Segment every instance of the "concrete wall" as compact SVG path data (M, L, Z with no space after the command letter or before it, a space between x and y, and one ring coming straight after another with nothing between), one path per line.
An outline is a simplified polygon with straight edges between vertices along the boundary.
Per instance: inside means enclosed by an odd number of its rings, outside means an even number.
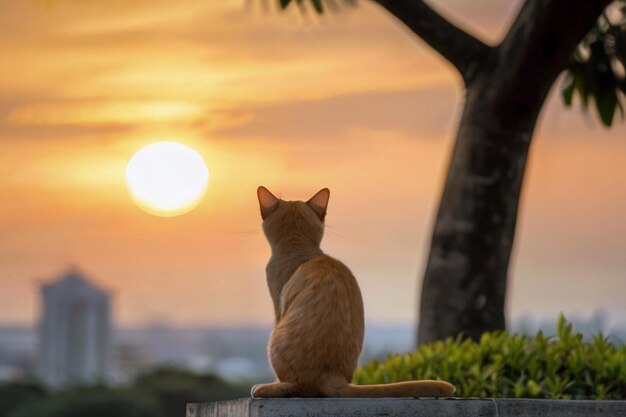
M577 417L626 417L626 401L547 400L519 399L387 399L326 398L322 399L248 399L211 403L196 403L187 405L187 417L421 417L520 417L524 416Z

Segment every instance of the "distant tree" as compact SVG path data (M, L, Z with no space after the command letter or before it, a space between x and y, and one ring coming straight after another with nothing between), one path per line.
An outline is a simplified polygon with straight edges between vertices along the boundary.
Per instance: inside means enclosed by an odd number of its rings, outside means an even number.
M23 404L13 412L7 415L11 417L86 417L169 417L175 415L168 415L163 412L154 398L138 396L135 392L126 390L114 390L103 388L78 389L51 395L38 401ZM183 415L184 409L178 415Z
M15 382L9 383L0 384L0 417L7 417L20 406L24 404L33 402L44 398L47 394L46 390L41 386L35 383L25 382Z
M388 11L454 66L465 84L465 102L435 223L421 295L418 341L424 343L461 333L475 340L484 332L505 328L504 306L510 257L514 239L519 201L529 149L540 110L554 82L564 70L568 73L563 98L568 105L577 93L586 107L593 100L603 123L610 126L617 108L622 111L621 97L626 91L624 64L626 60L626 7L621 0L612 5L613 20L605 10L612 0L526 0L506 35L497 46L488 45L453 24L421 0L371 0ZM308 0L278 0L282 9L294 2L305 8L308 3L320 14L326 7L336 5L336 1Z
M134 387L138 392L154 397L157 401L161 410L168 416L184 415L186 404L192 402L205 402L226 400L239 398L243 396L249 396L250 387L233 386L213 374L195 374L175 368L161 368L140 376L135 382Z
M101 386L77 388L48 394L38 385L16 384L0 386L0 417L155 417L168 417L183 416L188 402L207 402L234 399L249 395L250 386L234 386L211 374L196 374L174 368L160 368L139 376L132 386L124 388L113 388Z

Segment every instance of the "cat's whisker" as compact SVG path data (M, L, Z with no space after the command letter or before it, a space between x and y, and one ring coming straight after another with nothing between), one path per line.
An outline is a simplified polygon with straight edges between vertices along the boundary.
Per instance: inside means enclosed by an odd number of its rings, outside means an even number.
M256 234L260 233L258 229L253 229L249 230L241 231L235 231L229 233L232 235L241 235L252 234Z
M257 237L257 235L253 235L241 241L242 245L243 244L247 243L251 241Z
M231 232L230 231L230 235L238 237L241 244L245 244L255 239L263 233L258 228L250 230L235 231Z
M338 238L344 240L346 239L346 236L336 232L336 229L331 225L326 224L325 227L325 235L332 240L333 239Z

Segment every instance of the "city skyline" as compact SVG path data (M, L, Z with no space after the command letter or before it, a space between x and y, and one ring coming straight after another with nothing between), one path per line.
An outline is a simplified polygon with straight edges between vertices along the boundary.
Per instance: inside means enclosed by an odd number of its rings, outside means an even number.
M255 190L261 184L287 199L307 199L324 186L331 191L323 250L345 262L356 275L364 294L366 321L381 323L415 321L417 300L434 216L462 100L460 82L441 59L374 4L365 2L321 18L304 17L294 8L284 13L262 11L261 2L185 0L175 9L151 2L32 1L0 3L0 109L0 323L34 323L37 316L36 280L55 275L74 263L101 285L118 293L113 317L124 326L163 320L178 325L231 325L272 323L272 308L263 273L270 251L263 237ZM509 318L529 312L555 318L558 312L588 314L600 306L626 322L626 220L626 124L618 117L612 129L602 128L593 110L582 115L577 102L572 109L563 108L558 81L542 115L531 154L523 196L507 304ZM205 199L190 214L160 219L136 209L128 195L123 173L129 159L141 147L160 140L180 141L200 152L212 173ZM441 0L430 2L472 32L494 44L515 14L519 2Z

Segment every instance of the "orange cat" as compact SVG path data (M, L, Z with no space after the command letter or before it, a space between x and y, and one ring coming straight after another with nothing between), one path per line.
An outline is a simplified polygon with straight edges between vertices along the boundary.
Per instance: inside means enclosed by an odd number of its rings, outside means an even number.
M266 269L267 280L275 311L275 327L269 341L269 357L271 365L279 381L274 383L257 385L252 389L252 397L436 397L452 395L455 387L444 381L423 380L380 385L354 385L350 383L356 368L364 336L363 304L359 287L350 270L338 260L324 254L320 248L329 193L328 189L322 189L307 202L279 200L264 187L259 187L257 191L263 222L263 229L273 252Z

